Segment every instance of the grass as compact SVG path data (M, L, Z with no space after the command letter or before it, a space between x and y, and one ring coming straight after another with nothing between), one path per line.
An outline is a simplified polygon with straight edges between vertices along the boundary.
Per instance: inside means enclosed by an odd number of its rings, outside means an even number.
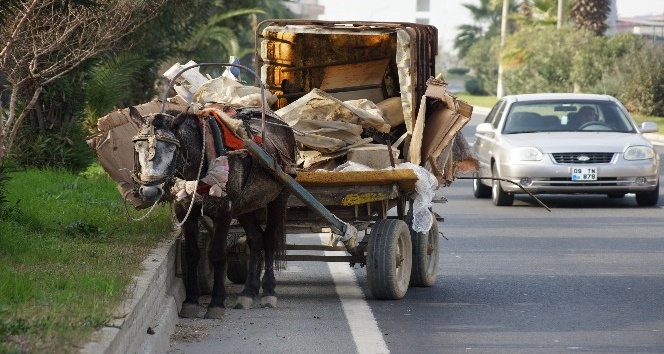
M474 106L486 107L489 108L493 107L498 100L497 96L478 96L467 94L469 93L461 92L454 95L459 99L465 101Z
M139 272L142 261L159 242L169 236L171 229L169 206L156 207L154 214L138 223L127 218L123 201L114 184L98 166L82 174L47 170L31 170L8 173L10 178L4 186L8 192L0 223L0 353L67 353L76 351L89 340L91 334L110 320L114 310L125 297L135 275ZM129 206L134 217L141 213Z

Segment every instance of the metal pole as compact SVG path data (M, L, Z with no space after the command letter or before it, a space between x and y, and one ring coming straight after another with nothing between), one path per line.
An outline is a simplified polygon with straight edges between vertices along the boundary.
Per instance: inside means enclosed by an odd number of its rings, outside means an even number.
M322 218L329 223L331 227L336 234L344 236L342 239L344 242L353 237L357 234L357 229L352 225L343 221L331 212L321 203L317 200L301 185L289 175L285 173L277 163L267 153L251 140L247 139L243 142L244 147L256 157L261 164L267 169L285 186L299 199L306 205L317 213Z
M503 74L503 67L501 58L502 54L505 44L505 40L507 33L507 19L509 11L509 0L503 0L502 12L501 19L501 29L500 44L498 58L498 68L497 97L501 99L504 95L503 84L502 80Z
M558 0L557 15L557 28L560 29L563 27L564 19L564 12L565 0Z

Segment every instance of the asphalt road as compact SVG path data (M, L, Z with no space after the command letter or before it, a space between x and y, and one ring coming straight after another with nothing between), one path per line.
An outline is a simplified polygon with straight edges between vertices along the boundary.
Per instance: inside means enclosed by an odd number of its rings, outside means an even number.
M437 282L431 288L410 288L405 298L397 301L378 301L368 295L365 270L359 267L353 270L343 263L291 262L278 276L279 308L273 309L227 310L224 320L180 320L168 353L540 353L664 353L664 202L653 208L638 208L632 194L618 200L601 196L548 196L540 198L552 209L547 212L527 197L517 197L512 207L494 207L490 200L474 199L469 180L458 180L445 190L448 203L434 205L434 210L446 219L438 226L446 237L441 239L441 262ZM236 285L229 285L229 306L241 289ZM476 118L463 133L471 138ZM304 236L293 236L288 241L297 243Z

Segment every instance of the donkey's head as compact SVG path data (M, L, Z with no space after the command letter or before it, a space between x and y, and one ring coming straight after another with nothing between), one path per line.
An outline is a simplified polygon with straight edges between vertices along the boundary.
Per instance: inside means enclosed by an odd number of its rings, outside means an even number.
M157 201L163 194L163 184L173 178L175 171L178 150L180 143L172 130L174 117L168 114L160 113L143 116L134 107L130 107L130 116L138 125L140 131L131 139L134 143L134 162L133 179L140 185L139 194L143 200L151 202Z

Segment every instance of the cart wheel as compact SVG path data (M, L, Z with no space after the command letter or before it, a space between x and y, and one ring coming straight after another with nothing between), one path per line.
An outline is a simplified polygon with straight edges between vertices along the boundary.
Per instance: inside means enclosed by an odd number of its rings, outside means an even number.
M238 260L227 261L227 277L233 284L244 284L248 275L248 262L245 256ZM235 234L229 235L228 240L229 249L237 249L238 255L243 256L248 255L249 251L249 248L245 240L242 240L243 236L246 239L244 235Z
M410 234L408 226L404 221L397 219L384 219L378 221L373 225L367 247L367 255L366 259L367 269L367 279L369 290L376 299L394 300L403 298L407 291L411 275L412 259L412 248Z
M438 273L439 255L439 243L438 224L434 216L432 225L427 233L417 232L410 228L410 232L413 252L413 261L412 270L410 278L410 286L423 287L429 287L434 284ZM409 213L409 226L412 226L412 213Z

